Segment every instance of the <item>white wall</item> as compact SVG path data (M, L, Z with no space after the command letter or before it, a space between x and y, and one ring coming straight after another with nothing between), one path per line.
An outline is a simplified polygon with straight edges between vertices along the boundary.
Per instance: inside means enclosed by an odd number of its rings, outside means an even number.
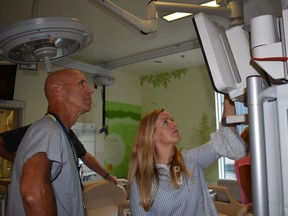
M26 70L20 70L18 69L16 77L15 87L14 94L14 100L22 100L26 102L26 109L24 110L24 114L23 125L29 124L34 121L38 119L46 113L47 109L47 104L44 93L44 84L47 74L46 72L42 70L40 66L37 67L41 70L34 71Z
M124 103L136 105L141 105L141 93L140 78L134 75L128 74L124 72L118 71L114 71L113 75L116 79L115 83L107 88L107 100L111 101Z

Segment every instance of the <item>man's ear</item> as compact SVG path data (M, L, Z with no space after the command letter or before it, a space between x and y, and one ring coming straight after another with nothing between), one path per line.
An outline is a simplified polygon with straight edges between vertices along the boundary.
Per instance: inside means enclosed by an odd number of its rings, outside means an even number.
M63 89L61 85L55 84L51 86L53 90L53 93L54 91L56 95L61 96L62 96L64 92L63 93Z

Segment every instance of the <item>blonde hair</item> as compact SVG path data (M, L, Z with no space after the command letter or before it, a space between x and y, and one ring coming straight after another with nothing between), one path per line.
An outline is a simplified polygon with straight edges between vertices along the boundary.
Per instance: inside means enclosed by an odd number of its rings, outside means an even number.
M155 124L158 118L159 114L165 111L164 109L157 109L147 114L140 122L134 144L132 148L131 156L130 160L128 178L127 191L129 196L131 187L132 181L135 177L140 196L141 203L145 211L149 211L150 203L153 203L154 196L151 200L152 183L155 176L157 187L158 190L159 182L159 175L158 170L155 165L156 157L156 151L153 140L153 136L155 129ZM177 181L180 176L182 171L188 178L190 175L183 161L182 156L177 146L175 144L174 151L174 155L172 160L170 164L170 172L172 183L175 188L179 187ZM178 172L174 172L176 167Z

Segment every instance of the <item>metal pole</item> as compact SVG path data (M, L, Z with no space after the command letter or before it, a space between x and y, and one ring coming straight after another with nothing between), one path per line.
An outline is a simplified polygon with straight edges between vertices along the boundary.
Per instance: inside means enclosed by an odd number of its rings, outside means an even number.
M39 0L33 0L32 9L31 14L31 18L37 18L38 7L39 5Z
M247 96L248 102L249 124L250 130L249 134L250 138L251 164L252 188L253 211L253 215L258 216L269 216L268 197L267 174L266 165L265 141L264 134L263 108L263 100L260 95L263 90L265 90L265 86L263 80L260 76L252 76L247 78Z

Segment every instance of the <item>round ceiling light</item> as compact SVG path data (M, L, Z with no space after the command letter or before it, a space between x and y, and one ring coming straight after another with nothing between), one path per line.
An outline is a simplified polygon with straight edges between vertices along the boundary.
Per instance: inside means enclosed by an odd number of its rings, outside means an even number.
M92 40L92 32L84 25L74 18L52 17L47 17L43 18L38 18L23 20L0 29L0 56L11 62L26 64L30 64L43 62L49 58L49 61L57 60L71 55L79 51L89 44Z

